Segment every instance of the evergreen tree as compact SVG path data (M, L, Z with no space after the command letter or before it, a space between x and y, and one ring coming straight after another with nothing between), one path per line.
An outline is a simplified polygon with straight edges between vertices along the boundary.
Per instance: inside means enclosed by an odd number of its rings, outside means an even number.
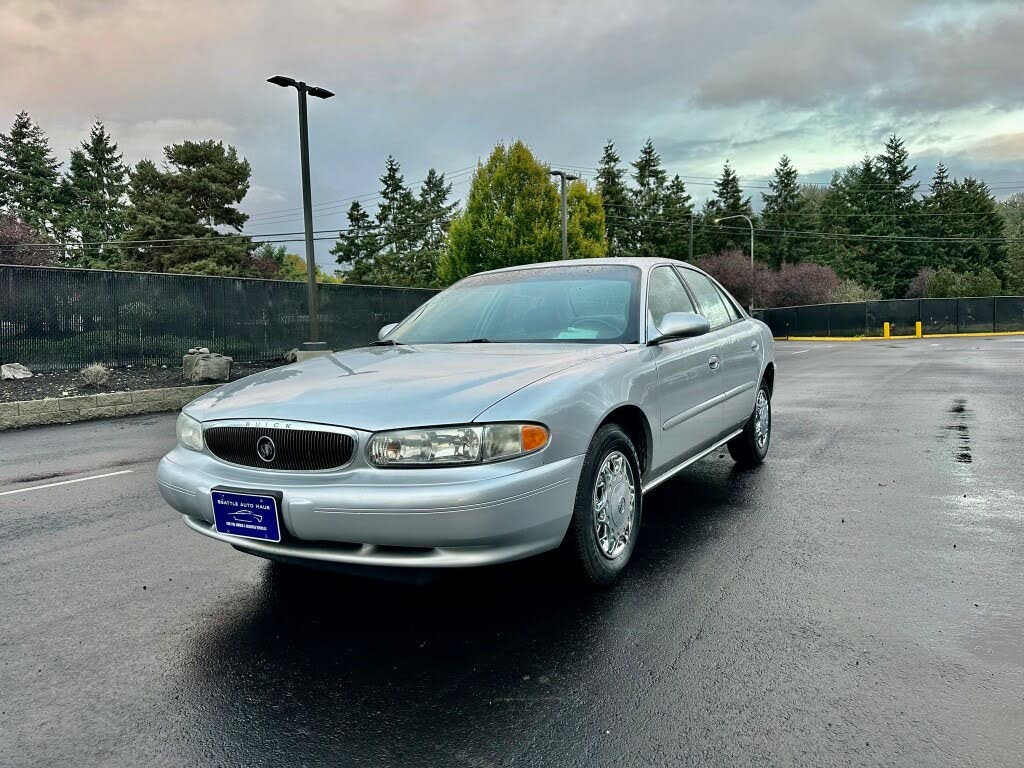
M395 284L423 287L434 286L437 282L437 264L446 245L448 231L458 202L449 202L452 185L446 184L444 174L430 167L420 189L417 204L419 218L418 225L421 235L419 242L410 254L404 276L405 282Z
M26 225L42 234L55 234L61 231L58 164L54 157L47 138L38 124L34 122L25 110L16 115L9 133L0 135L0 211L14 216Z
M908 165L909 154L902 140L893 134L887 139L884 150L875 160L880 193L869 197L878 204L873 213L880 214L879 220L884 222L884 234L895 237L910 237L926 233L916 229L917 215L920 211L915 195L919 185L911 181L917 167ZM925 263L926 248L922 244L909 240L893 240L874 250L876 286L889 298L904 296L909 285Z
M537 161L527 146L519 140L508 147L497 145L486 162L478 167L463 210L453 218L449 235L449 246L439 265L439 277L444 285L481 270L561 259L560 204L558 192L549 179L549 169ZM585 200L573 184L568 228L569 254L572 258L604 254L604 223L595 211L601 206L600 195L590 192Z
M631 254L637 256L658 256L665 223L662 215L665 199L667 175L661 164L661 159L654 147L652 142L649 138L642 148L638 159L632 163L634 187L632 193L633 226L630 235Z
M745 222L737 219L719 224L715 223L716 219L739 214L754 218L750 197L744 197L738 176L726 161L721 175L714 185L714 197L706 202L701 215L704 230L705 246L710 253L719 253L732 250L738 250L749 254L750 244L749 231Z
M575 180L567 187L567 235L571 258L599 258L607 256L607 243L606 239L607 225L606 216L603 206L603 199L598 191L589 189L582 180Z
M767 260L774 269L785 263L790 263L801 260L802 252L800 240L787 236L788 231L805 229L807 223L801 215L803 206L798 179L798 172L792 165L787 155L782 155L768 183L769 192L762 193L763 207L760 219L761 227L769 231L765 236L765 245L767 252Z
M376 284L376 259L380 250L379 232L370 215L357 200L351 204L347 214L348 222L348 230L340 232L338 241L331 251L342 270L339 274L344 274L347 282L358 284Z
M226 227L239 232L249 216L236 209L248 190L251 171L248 161L239 158L234 147L225 147L223 143L210 140L201 142L188 141L164 147L165 170L159 170L151 160L140 161L132 175L129 194L132 205L129 211L126 241L155 241L149 245L125 246L125 258L132 268L150 271L169 271L221 275L243 274L253 247L250 238L223 234L217 227Z
M625 170L619 166L620 158L615 149L613 143L609 140L604 147L597 175L597 189L601 196L605 217L607 251L609 256L622 256L629 255L632 236L630 224L633 220L633 211L631 194L625 183Z
M663 203L661 232L658 241L657 256L686 261L689 257L690 220L694 213L691 197L686 190L685 185L679 175L675 175L665 188Z
M121 162L122 156L101 122L97 121L91 129L89 138L71 152L68 174L65 180L66 225L77 231L81 246L73 251L75 264L90 267L108 268L117 265L121 253L110 245L91 245L120 239L125 232L127 215L125 198L128 187L128 167Z
M1008 294L1015 295L1024 295L1024 193L1018 192L999 204L999 209L1004 221L1004 232L1009 241L1007 245L1007 255L1000 267L1000 271L1004 277L1005 289Z

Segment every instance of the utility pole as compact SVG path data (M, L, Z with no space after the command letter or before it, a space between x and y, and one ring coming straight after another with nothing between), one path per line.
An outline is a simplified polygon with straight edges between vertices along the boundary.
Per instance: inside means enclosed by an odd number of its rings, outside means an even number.
M694 257L694 216L692 212L689 217L689 239L688 258L688 262L692 264Z
M551 170L550 175L560 177L561 212L562 259L567 261L568 257L567 232L567 200L566 181L578 180L579 176L571 174L561 170Z
M319 340L319 325L316 278L316 266L314 250L308 138L307 94L322 99L331 98L334 94L328 90L283 76L279 75L268 79L268 82L284 87L293 87L297 89L299 124L301 175L307 270L308 305L309 313L309 339L302 344L301 351L318 353L327 351L326 342Z

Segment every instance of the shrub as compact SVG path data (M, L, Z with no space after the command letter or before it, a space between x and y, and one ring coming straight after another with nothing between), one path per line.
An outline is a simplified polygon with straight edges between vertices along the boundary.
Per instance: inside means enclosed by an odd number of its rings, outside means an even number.
M763 306L787 306L828 303L842 283L832 267L806 262L794 264L784 263L779 271L772 274L771 286L768 295L770 303L765 302Z
M866 287L851 279L846 279L841 281L838 287L830 296L829 301L838 303L857 302L875 301L881 299L881 293L877 290L872 288Z
M696 260L695 265L715 278L745 307L750 305L751 291L751 273L750 258L741 251L735 250L719 253ZM774 273L762 262L754 262L755 299L758 305L765 306L767 299L771 296Z
M110 372L106 367L99 363L93 363L81 370L81 374L82 378L86 385L96 388L105 385L110 379Z
M906 293L906 298L924 298L926 294L928 283L935 271L932 267L923 267L911 282Z

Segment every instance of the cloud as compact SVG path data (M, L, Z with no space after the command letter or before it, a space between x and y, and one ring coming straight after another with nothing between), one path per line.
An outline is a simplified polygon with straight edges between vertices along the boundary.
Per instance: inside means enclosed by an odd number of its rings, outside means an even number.
M764 177L785 152L805 175L820 176L878 150L886 134L898 132L915 153L933 150L995 173L1016 163L1024 89L1016 64L1024 31L1024 4L936 0L782 1L622 0L432 0L292 0L285 9L278 0L63 0L0 0L0 123L24 107L40 121L61 153L82 137L93 118L106 120L129 160L159 156L164 144L186 138L228 139L253 164L252 210L295 208L300 204L294 93L264 83L272 73L301 77L337 92L335 99L309 103L314 202L373 192L388 153L398 156L409 179L422 178L427 168L459 169L486 155L497 140L525 139L546 162L593 166L609 137L627 162L650 135L673 173L716 176L727 157L743 177ZM317 221L324 229L342 224L344 214L333 212Z

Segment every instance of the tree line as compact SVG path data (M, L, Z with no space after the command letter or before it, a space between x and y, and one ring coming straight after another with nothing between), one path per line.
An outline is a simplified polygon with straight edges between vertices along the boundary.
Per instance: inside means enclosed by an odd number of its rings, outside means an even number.
M693 259L717 277L745 304L752 297L760 306L887 297L1024 294L1024 193L999 202L982 179L952 177L940 162L926 188L920 189L904 141L892 135L878 153L834 175L828 184L805 183L787 156L782 156L768 181L747 186L761 193L758 213L737 172L726 162L719 177L690 183L712 185L712 194L698 207L681 175L669 175L652 141L646 141L635 161L625 165L609 140L595 168L572 169L591 181L572 181L567 190L569 256L573 258L634 255ZM66 169L57 161L45 134L25 111L0 138L0 262L293 279L304 279L306 264L279 235L255 236L245 231L250 218L238 208L250 188L251 164L232 147L218 141L186 141L165 147L160 163L146 159L129 168L108 131L100 121L71 153ZM497 145L487 159L478 163L461 207L452 197L452 184L443 173L431 168L417 187L406 182L397 158L387 157L374 212L358 199L352 202L331 251L338 267L334 276L318 268L319 279L383 285L440 287L479 270L561 258L560 197L549 170L523 142ZM751 276L748 222L732 216L749 216L755 231L755 269Z

